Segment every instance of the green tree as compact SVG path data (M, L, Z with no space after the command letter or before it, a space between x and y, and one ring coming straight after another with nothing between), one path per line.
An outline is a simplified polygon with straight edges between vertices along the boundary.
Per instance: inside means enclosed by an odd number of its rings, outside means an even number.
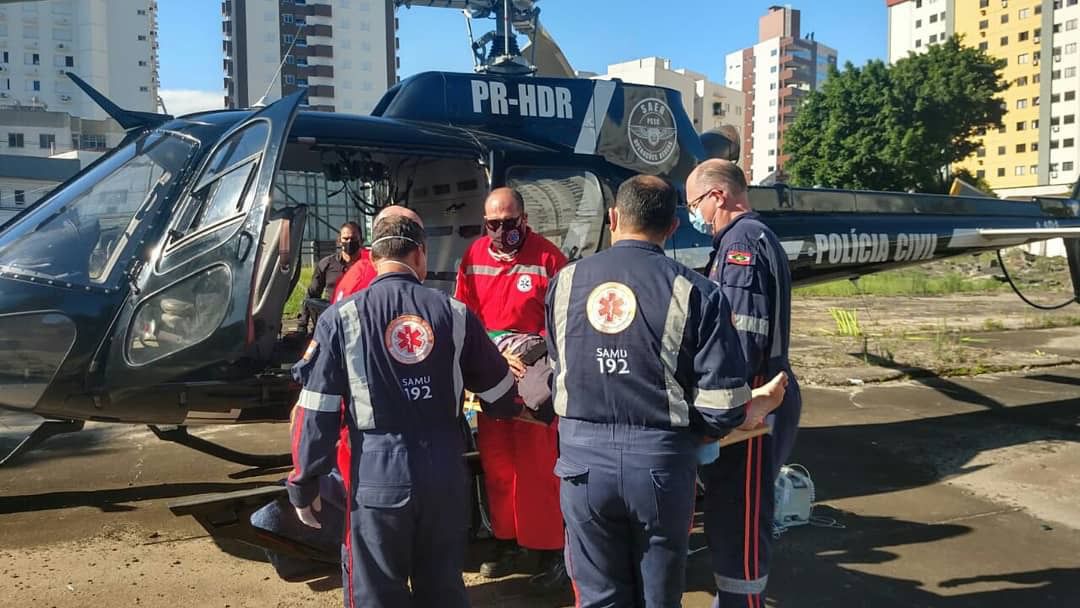
M842 71L833 70L820 91L810 93L800 104L797 117L785 136L784 153L790 157L784 167L794 185L898 191L947 192L951 178L946 168L972 155L981 144L980 135L987 129L1002 127L1003 103L997 96L1008 87L998 73L1006 64L975 48L963 46L956 35L942 44L930 47L924 54L912 54L890 66L880 61L871 61L861 68L848 63Z

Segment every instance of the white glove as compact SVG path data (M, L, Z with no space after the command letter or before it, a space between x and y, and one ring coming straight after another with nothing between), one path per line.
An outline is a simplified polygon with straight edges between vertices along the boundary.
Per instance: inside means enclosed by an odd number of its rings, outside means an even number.
M317 529L321 529L321 525L316 516L321 510L321 498L317 496L313 502L307 507L296 507L295 511L299 520L304 524L309 527Z

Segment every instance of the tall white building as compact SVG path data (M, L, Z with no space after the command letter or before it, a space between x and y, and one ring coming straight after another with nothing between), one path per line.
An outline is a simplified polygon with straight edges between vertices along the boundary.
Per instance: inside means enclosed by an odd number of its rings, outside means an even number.
M225 100L226 107L251 107L268 91L265 101L270 102L301 88L308 88L308 109L351 113L369 113L387 88L397 81L397 26L392 0L224 0L222 4Z
M65 76L65 72L72 71L123 107L140 111L155 111L159 94L156 0L28 0L14 3L0 3L0 106L29 106L67 113L80 118L102 120L107 116Z
M131 110L153 112L157 106L159 84L158 73L157 5L155 0L27 0L20 2L0 1L0 218L10 214L36 201L53 187L118 143L124 137L121 128L66 76L67 71L76 74L120 106Z
M703 74L684 69L672 69L670 60L658 57L648 57L607 66L607 73L596 77L606 79L616 78L629 83L668 87L680 92L686 113L691 119L696 130L704 132L726 125L734 127L742 134L746 101L741 90L731 88L712 82Z
M751 182L757 183L781 169L786 158L782 152L784 134L796 118L798 102L809 92L820 88L828 74L829 67L837 64L837 51L816 41L812 33L803 38L800 28L800 11L783 6L771 6L759 22L759 42L753 46L726 55L726 86L743 90L747 97L747 110L743 127L740 131L743 135L741 164Z
M920 53L930 46L947 40L955 31L955 0L886 0L888 16L888 62L892 63L907 56L911 52Z

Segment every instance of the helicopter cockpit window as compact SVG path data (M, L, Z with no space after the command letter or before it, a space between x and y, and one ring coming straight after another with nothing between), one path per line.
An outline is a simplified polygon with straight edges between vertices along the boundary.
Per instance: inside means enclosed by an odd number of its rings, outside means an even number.
M508 185L518 190L525 200L530 227L556 244L571 261L596 253L600 242L606 210L603 186L595 175L587 171L565 168L531 167L515 167L510 170L507 179Z
M127 338L126 357L133 366L143 365L181 350L204 340L221 324L229 307L231 292L231 275L225 266L215 266L180 281L142 302L136 312Z
M179 241L192 234L242 216L246 209L246 199L244 195L253 177L269 134L269 125L265 122L258 122L233 135L221 145L210 160L172 230L171 242Z
M176 177L188 163L197 146L187 140L162 132L153 132L118 150L26 215L0 237L0 270L39 279L52 280L62 284L105 284L133 253L138 232L146 228L142 220L156 205L168 198L177 181Z

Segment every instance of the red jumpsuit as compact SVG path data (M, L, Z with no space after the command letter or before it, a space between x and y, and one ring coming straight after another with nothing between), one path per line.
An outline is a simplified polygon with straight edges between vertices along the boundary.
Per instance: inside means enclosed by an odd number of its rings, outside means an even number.
M557 550L563 547L564 535L559 499L559 481L553 472L557 454L557 424L546 427L517 420L497 420L480 413L478 444L483 469L494 535L501 540L517 539L519 546L536 550ZM530 230L526 235L523 246L511 261L496 259L490 252L491 238L484 236L474 242L465 254L458 271L455 297L475 313L488 330L515 330L521 332L543 334L545 323L544 301L549 281L567 262L567 258L554 244Z

